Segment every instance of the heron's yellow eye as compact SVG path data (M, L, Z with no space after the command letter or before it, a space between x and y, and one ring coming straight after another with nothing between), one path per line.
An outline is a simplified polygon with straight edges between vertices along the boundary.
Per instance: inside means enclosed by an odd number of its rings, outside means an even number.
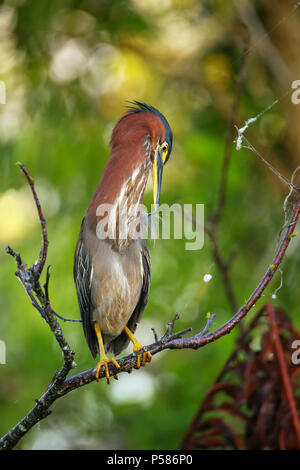
M169 143L165 142L160 146L160 149L162 153L162 159L165 164L165 162L167 157L168 151L168 144Z

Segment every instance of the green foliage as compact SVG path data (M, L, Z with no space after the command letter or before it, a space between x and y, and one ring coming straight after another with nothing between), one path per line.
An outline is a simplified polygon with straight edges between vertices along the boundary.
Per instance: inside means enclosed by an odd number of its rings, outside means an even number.
M78 318L78 308L72 274L73 256L82 217L107 161L112 126L124 111L125 100L138 99L158 107L167 117L174 132L174 148L164 173L161 202L204 203L206 221L216 206L228 121L234 90L234 74L239 68L242 37L238 30L228 34L234 23L234 9L223 2L171 1L151 2L147 0L86 2L71 0L38 2L14 2L20 6L0 8L0 19L6 18L6 25L0 39L0 49L8 48L11 65L0 77L8 83L8 104L0 107L0 214L0 339L6 342L6 365L0 365L0 435L4 434L31 408L50 382L52 374L61 364L61 354L47 326L34 309L14 275L15 267L12 259L5 254L5 246L10 244L29 265L38 257L41 240L40 229L29 189L14 163L21 159L34 179L45 212L50 243L48 261L51 265L50 294L54 310L65 317ZM132 448L144 449L177 448L203 397L214 380L233 347L235 335L236 331L198 351L169 351L155 356L151 364L107 386L103 380L78 390L56 403L51 416L43 421L20 442L19 448ZM255 288L276 248L276 238L283 221L282 205L285 194L280 183L249 150L243 149L238 152L233 151L229 174L226 206L218 233L221 248L226 258L238 249L231 271L234 290L239 304ZM232 314L217 267L212 258L209 240L205 239L204 249L197 251L185 251L185 240L161 240L151 243L152 279L149 302L136 336L144 343L153 342L152 327L161 335L177 311L181 315L175 329L193 327L193 333L202 330L211 312L216 314L211 327L216 329L229 319ZM254 48L241 100L241 116L246 120L272 102L278 94L278 83L274 77L270 82L268 67ZM272 125L263 118L252 127L255 145L267 147L269 159L287 175L295 162L288 160L288 130L298 121L280 103L276 108L281 131L275 136ZM275 300L296 319L300 295L297 279L300 261L299 250L289 251L284 266L284 283ZM95 365L84 339L81 324L64 323L63 328L70 345L76 352L77 373ZM280 280L275 276L264 300L270 299ZM9 114L9 103L15 103L14 122ZM205 283L202 277L208 272L212 274L211 282ZM145 201L151 203L151 191L147 191Z

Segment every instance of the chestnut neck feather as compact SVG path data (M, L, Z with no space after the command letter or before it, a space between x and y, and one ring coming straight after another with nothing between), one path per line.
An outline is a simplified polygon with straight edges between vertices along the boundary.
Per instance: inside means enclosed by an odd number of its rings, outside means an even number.
M151 158L151 152L156 146L158 139L164 140L165 134L164 126L159 117L154 114L149 112L126 115L120 119L113 130L110 143L111 151L107 164L103 172L101 180L95 191L88 208L88 216L92 222L96 217L96 211L99 204L106 203L113 204L121 191L123 185L132 175L137 168ZM147 149L147 141L151 147Z

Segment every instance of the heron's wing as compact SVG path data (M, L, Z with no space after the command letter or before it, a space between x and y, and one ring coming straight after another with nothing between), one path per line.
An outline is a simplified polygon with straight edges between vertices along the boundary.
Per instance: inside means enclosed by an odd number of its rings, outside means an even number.
M129 321L127 326L133 333L136 329L137 325L144 310L147 304L150 286L151 271L150 256L149 251L145 242L143 240L142 247L142 252L141 252L143 268L143 283L140 297L137 305L134 312Z
M84 245L83 233L84 223L85 220L83 219L79 236L76 246L74 258L74 269L73 271L79 307L81 317L85 336L85 337L94 359L98 352L98 343L91 319L91 316L94 308L92 303L91 294L92 266L89 256Z
M134 333L140 320L142 314L146 306L148 301L148 297L150 286L151 271L150 256L149 251L146 244L144 240L141 241L141 253L143 269L143 282L140 296L137 304L126 326ZM116 339L111 342L109 346L109 350L113 351L117 356L128 345L129 339L126 333L122 332Z

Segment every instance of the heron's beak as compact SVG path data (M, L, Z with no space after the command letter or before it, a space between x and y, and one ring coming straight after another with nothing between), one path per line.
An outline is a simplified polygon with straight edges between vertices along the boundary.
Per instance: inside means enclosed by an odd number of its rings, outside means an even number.
M163 166L164 166L162 158L162 154L160 150L156 150L155 157L153 163L153 169L152 167L153 172L152 177L153 175L153 197L155 208L158 208L159 203L160 199L161 187L162 182Z

